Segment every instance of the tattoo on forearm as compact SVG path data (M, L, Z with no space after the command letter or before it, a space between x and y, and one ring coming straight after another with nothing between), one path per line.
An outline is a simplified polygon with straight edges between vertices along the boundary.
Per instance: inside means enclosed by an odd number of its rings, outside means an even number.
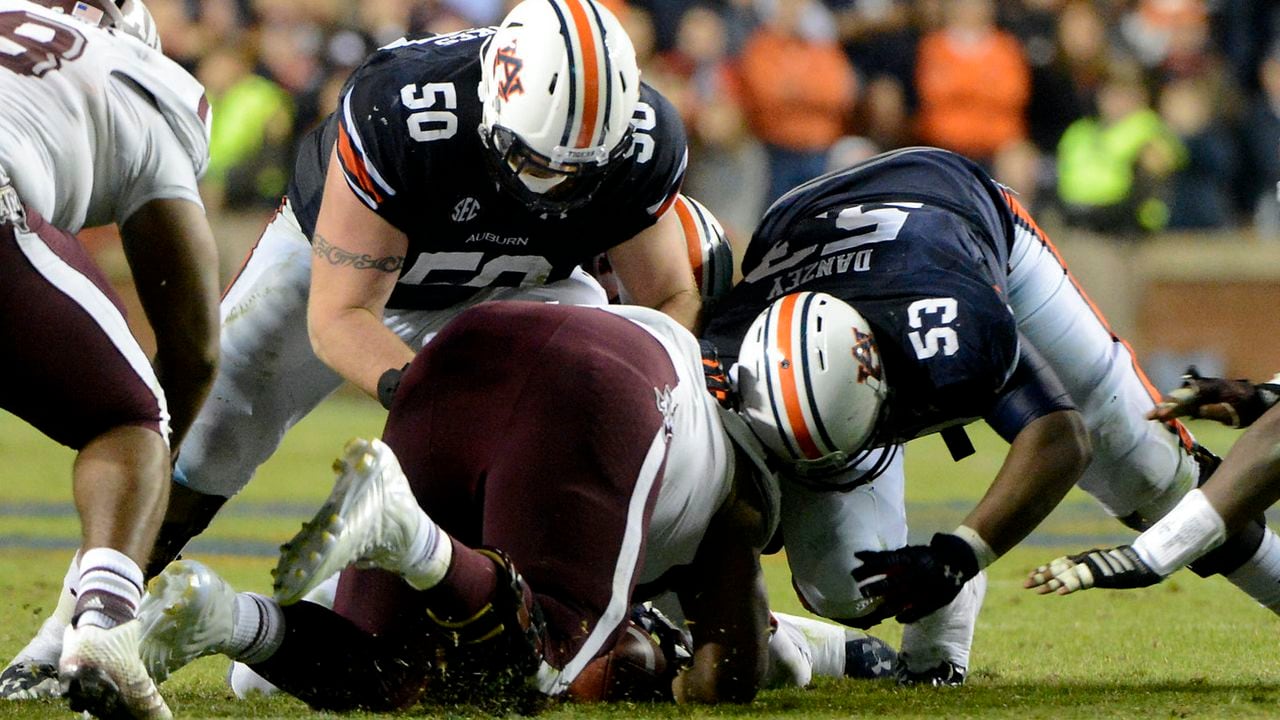
M334 266L349 266L355 269L370 269L387 273L399 272L404 262L404 256L388 256L380 258L375 258L366 254L357 254L343 249L331 243L321 235L317 233L314 237L313 246L313 254L323 259Z

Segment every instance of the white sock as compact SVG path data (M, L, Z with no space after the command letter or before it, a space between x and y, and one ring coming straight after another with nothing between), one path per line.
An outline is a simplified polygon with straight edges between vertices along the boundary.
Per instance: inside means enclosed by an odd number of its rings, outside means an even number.
M775 613L780 629L785 626L792 626L799 632L801 639L808 647L813 677L843 677L845 672L846 653L845 648L847 636L846 629L842 626L814 619L780 613Z
M970 651L977 617L985 595L987 583L985 571L970 580L951 603L918 621L904 626L899 660L912 672L923 672L938 666L945 660L967 669L969 665Z
M143 588L143 572L132 559L115 549L100 547L83 552L79 563L80 575L77 584L78 595L72 622L77 626L92 625L108 629L133 619L136 615Z
M808 687L813 676L811 650L799 629L774 613L777 624L768 641L766 671L761 683L761 687L771 689L790 687Z
M276 653L283 641L285 633L285 622L282 610L273 599L254 593L241 592L236 594L236 603L233 619L233 636L223 652L235 660L248 664L265 661Z
M1262 543L1251 559L1235 571L1226 576L1229 581L1274 613L1280 614L1280 540L1273 531L1267 528Z
M410 544L403 556L401 567L401 574L414 589L423 590L432 588L442 580L449 568L452 558L452 540L423 512L419 511L419 522L416 524Z

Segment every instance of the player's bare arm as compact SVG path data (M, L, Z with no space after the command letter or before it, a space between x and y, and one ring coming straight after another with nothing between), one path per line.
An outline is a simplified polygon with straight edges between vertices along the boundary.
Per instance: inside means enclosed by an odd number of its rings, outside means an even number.
M608 256L616 274L628 291L633 303L661 310L695 333L699 332L701 320L701 298L688 257L688 252L676 213L668 210L656 223L626 242L608 251Z
M386 370L401 368L413 360L413 351L382 323L382 313L398 278L408 244L407 237L361 203L348 188L335 153L329 165L323 200L317 221L313 247L311 284L308 302L308 330L313 349L318 357L344 378L373 397L378 397L378 380Z
M1057 558L1030 572L1023 586L1042 594L1068 594L1094 587L1121 589L1143 587L1157 583L1177 570L1199 559L1230 536L1246 527L1254 518L1280 500L1280 454L1277 450L1277 440L1280 436L1280 407L1273 406L1261 415L1239 439L1214 473L1201 488L1191 491L1166 515L1128 545L1092 550Z
M693 638L693 664L677 677L673 684L674 696L680 703L749 702L754 698L766 670L769 629L767 595L759 561L760 553L769 538L764 537L763 501L752 482L738 482L735 491L711 521L694 561L694 570L688 575L696 581L678 591ZM739 452L738 473L755 472L749 460Z
M1014 438L1003 464L984 496L966 518L963 524L977 532L998 556L1005 553L1028 535L1056 506L1078 479L1092 456L1082 416L1076 410L1059 410L1033 420Z
M211 387L219 357L219 296L216 245L203 209L187 200L161 199L146 203L123 223L121 230L123 245L144 311L155 333L157 350L154 363L158 377L164 389L171 420L170 447L176 451Z

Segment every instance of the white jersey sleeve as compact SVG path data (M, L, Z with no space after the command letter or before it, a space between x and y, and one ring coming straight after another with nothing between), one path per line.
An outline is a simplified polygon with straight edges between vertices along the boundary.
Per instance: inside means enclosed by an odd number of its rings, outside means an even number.
M701 351L697 340L690 332L662 312L638 306L608 306L600 309L625 317L645 329L665 347L677 374L679 384L669 392L673 408L671 434L662 485L651 519L647 537L645 566L638 580L642 583L654 581L670 568L691 563L710 520L731 493L735 470L735 454L721 421L718 404L706 389L701 366Z
M210 118L203 87L177 64L133 38L87 24L26 0L0 0L0 138L0 161L22 200L59 228L74 232L84 226L121 222L149 200L171 198L200 203L197 180L208 162Z

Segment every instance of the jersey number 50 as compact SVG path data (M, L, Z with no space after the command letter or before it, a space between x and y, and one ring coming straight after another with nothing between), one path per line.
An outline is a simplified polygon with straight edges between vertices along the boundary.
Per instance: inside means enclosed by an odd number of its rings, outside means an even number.
M400 93L402 103L407 109L415 111L406 118L408 131L411 137L419 143L451 138L456 134L458 122L456 114L452 111L457 109L457 94L453 83L426 83L420 87L410 84L404 86ZM442 109L431 109L437 107L437 102Z

